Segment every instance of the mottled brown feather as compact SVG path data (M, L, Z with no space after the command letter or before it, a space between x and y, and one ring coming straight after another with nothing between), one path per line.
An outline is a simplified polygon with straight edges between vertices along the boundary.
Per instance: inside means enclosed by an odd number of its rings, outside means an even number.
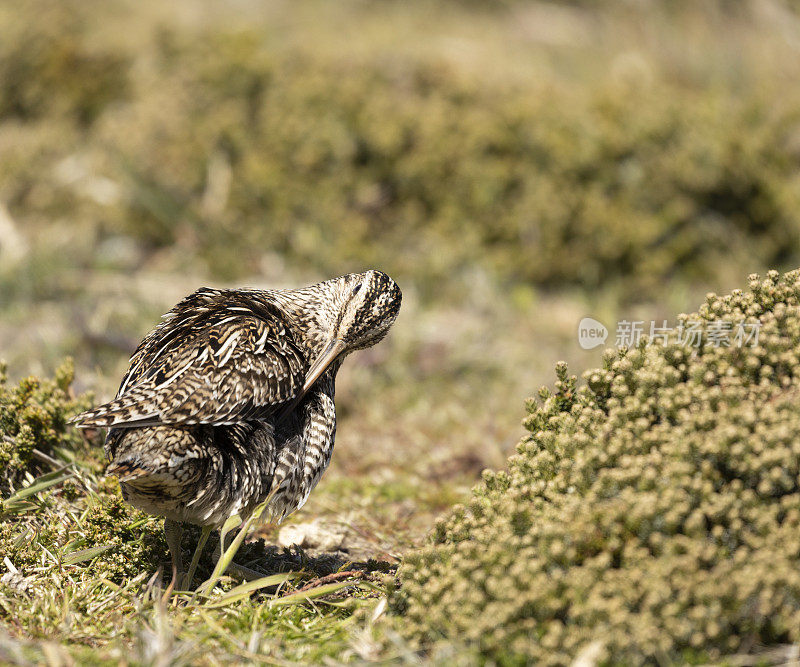
M267 416L278 406L294 398L302 385L307 362L276 306L254 298L246 298L236 290L212 290L204 288L187 297L164 316L163 320L142 342L132 357L116 399L80 415L75 420L86 426L140 427L150 424L192 425L199 424L232 424Z

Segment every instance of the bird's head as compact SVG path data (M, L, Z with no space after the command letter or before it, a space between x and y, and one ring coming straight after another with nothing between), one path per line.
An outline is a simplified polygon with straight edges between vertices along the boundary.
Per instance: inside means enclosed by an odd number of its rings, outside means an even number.
M327 283L336 292L333 301L335 311L323 346L309 369L301 396L305 394L316 381L336 360L353 351L373 346L385 337L396 318L401 305L402 293L393 279L379 270L370 270L363 273L345 275Z
M344 347L343 352L348 352L369 347L383 339L394 322L401 306L402 294L395 281L386 274L377 270L372 270L362 273L349 275L343 289L345 300L338 317L333 338L342 341Z

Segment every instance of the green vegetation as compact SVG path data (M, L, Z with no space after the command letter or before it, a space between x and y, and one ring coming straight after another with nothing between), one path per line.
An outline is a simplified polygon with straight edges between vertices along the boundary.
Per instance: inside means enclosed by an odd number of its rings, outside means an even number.
M774 97L727 92L677 95L674 88L603 80L579 92L550 84L479 86L446 66L414 65L397 71L381 62L317 62L271 56L254 33L209 36L191 44L172 44L166 74L198 61L196 78L171 84L184 90L179 116L195 118L197 125L163 136L162 128L143 127L127 156L136 187L151 189L156 203L120 211L120 224L152 245L172 245L181 229L163 223L178 216L200 221L208 177L205 161L210 154L230 169L231 188L223 225L210 223L199 248L213 271L232 277L248 266L238 261L239 249L224 250L228 238L255 249L269 247L283 256L334 274L341 265L375 262L424 286L477 266L502 279L550 286L575 284L596 287L630 278L641 295L677 273L685 279L716 278L723 257L766 265L796 260L800 237L799 195L795 184L798 165L789 137L796 131L800 104L791 99L772 109ZM173 162L198 167L174 177ZM455 236L461 239L443 258L439 249Z
M26 21L6 22L5 26L9 29L0 54L0 118L27 121L61 116L83 128L91 124L109 104L124 97L127 85L129 63L125 57L108 50L93 50L87 44L86 36L75 16L66 7L38 1L27 10L39 14L40 20L33 24Z
M445 638L475 645L485 657L502 663L569 664L581 650L594 642L601 644L603 659L620 665L664 661L715 662L728 655L757 646L800 642L800 419L797 412L800 328L800 270L781 276L773 272L763 281L751 275L749 292L736 291L724 297L711 294L697 313L680 319L702 321L706 331L712 321L762 323L757 345L723 347L708 343L696 350L677 342L607 350L602 368L586 371L581 388L561 363L554 393L543 387L539 402L531 402L525 425L530 434L521 441L505 472L485 473L471 500L437 523L432 545L404 559L398 603L408 635L427 642Z
M43 469L56 451L63 448L74 449L80 441L75 432L67 429L66 422L69 418L91 404L91 397L76 399L71 396L70 389L74 373L73 363L70 359L57 369L54 379L41 381L33 376L21 381L18 387L7 388L6 365L0 361L0 492L7 492L17 486L25 474L34 475ZM89 452L84 447L84 455Z
M97 441L82 437L66 422L71 416L91 405L91 396L74 397L70 386L73 380L73 365L69 359L57 369L54 379L24 378L17 387L8 388L5 375L0 375L0 425L3 441L0 450L0 487L4 497L0 498L0 552L18 568L37 567L44 557L58 563L71 560L67 555L81 549L105 549L98 558L92 557L95 574L119 582L139 574L143 567L157 568L163 555L163 539L153 526L155 522L124 504L117 483L97 481L103 465ZM148 529L136 531L146 523L150 525Z
M795 0L609 2L604 0L527 1L215 3L34 0L0 5L0 352L8 363L0 391L0 662L111 663L364 660L417 660L478 662L492 655L513 661L545 648L560 662L607 635L602 651L637 660L646 644L664 649L654 660L709 660L793 639L794 557L790 403L793 387L790 318L768 299L790 300L785 281L721 303L764 308L747 315L787 324L774 348L711 351L680 360L652 348L613 353L579 390L563 370L554 394L530 409L528 437L507 474L491 474L472 501L469 490L485 468L500 470L521 434L522 397L549 379L555 358L581 369L601 363L574 343L580 318L657 320L691 308L710 289L725 294L750 272L800 267L800 21ZM330 522L347 535L343 551L324 553L246 543L237 559L268 573L303 572L282 584L215 608L181 594L163 602L165 553L160 522L125 506L113 481L104 480L100 434L75 432L64 420L90 401L112 397L135 344L175 302L200 285L294 287L369 265L388 271L404 289L403 311L386 342L347 361L336 386L340 432L331 468L293 523ZM376 602L391 573L446 511L428 553L451 557L452 577L412 555L404 567L406 613L388 624ZM347 587L301 604L274 604L274 600L342 570ZM469 561L465 527L482 520L476 502L498 525L475 530L493 543ZM674 569L640 585L641 601L615 589L659 564ZM520 600L507 601L506 571L549 575L522 582ZM453 639L466 610L484 610L463 644ZM503 569L505 544L517 544L529 558ZM509 502L532 494L527 513L499 499L505 486ZM283 527L264 526L257 535L274 546ZM516 484L528 474L549 480L541 489ZM521 646L525 622L544 634ZM43 380L67 356L75 358L75 379L67 366ZM210 545L195 582L210 573ZM212 596L217 603L233 584L225 580ZM430 622L418 617L430 594ZM660 460L645 444L664 443ZM760 562L774 558L768 582ZM745 429L772 445L761 450ZM196 532L182 544L188 561Z

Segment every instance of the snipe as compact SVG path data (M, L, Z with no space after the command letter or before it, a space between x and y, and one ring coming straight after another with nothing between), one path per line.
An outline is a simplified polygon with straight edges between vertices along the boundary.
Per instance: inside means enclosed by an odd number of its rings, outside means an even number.
M183 522L203 526L205 536L235 514L245 518L270 497L266 512L278 521L303 505L330 462L336 427L334 392L337 372L346 354L374 345L384 337L398 315L402 296L397 284L383 272L372 270L293 290L200 289L179 302L143 340L134 353L115 399L74 418L80 427L110 427L104 447L110 462L107 472L118 476L125 500L146 512L166 517L165 531L176 571L181 569L180 540Z

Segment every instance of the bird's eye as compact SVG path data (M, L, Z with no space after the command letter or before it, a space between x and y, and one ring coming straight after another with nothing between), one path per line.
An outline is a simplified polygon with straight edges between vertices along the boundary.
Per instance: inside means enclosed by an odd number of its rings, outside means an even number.
M352 294L354 295L357 294L360 290L362 286L362 283L360 283L354 287Z

